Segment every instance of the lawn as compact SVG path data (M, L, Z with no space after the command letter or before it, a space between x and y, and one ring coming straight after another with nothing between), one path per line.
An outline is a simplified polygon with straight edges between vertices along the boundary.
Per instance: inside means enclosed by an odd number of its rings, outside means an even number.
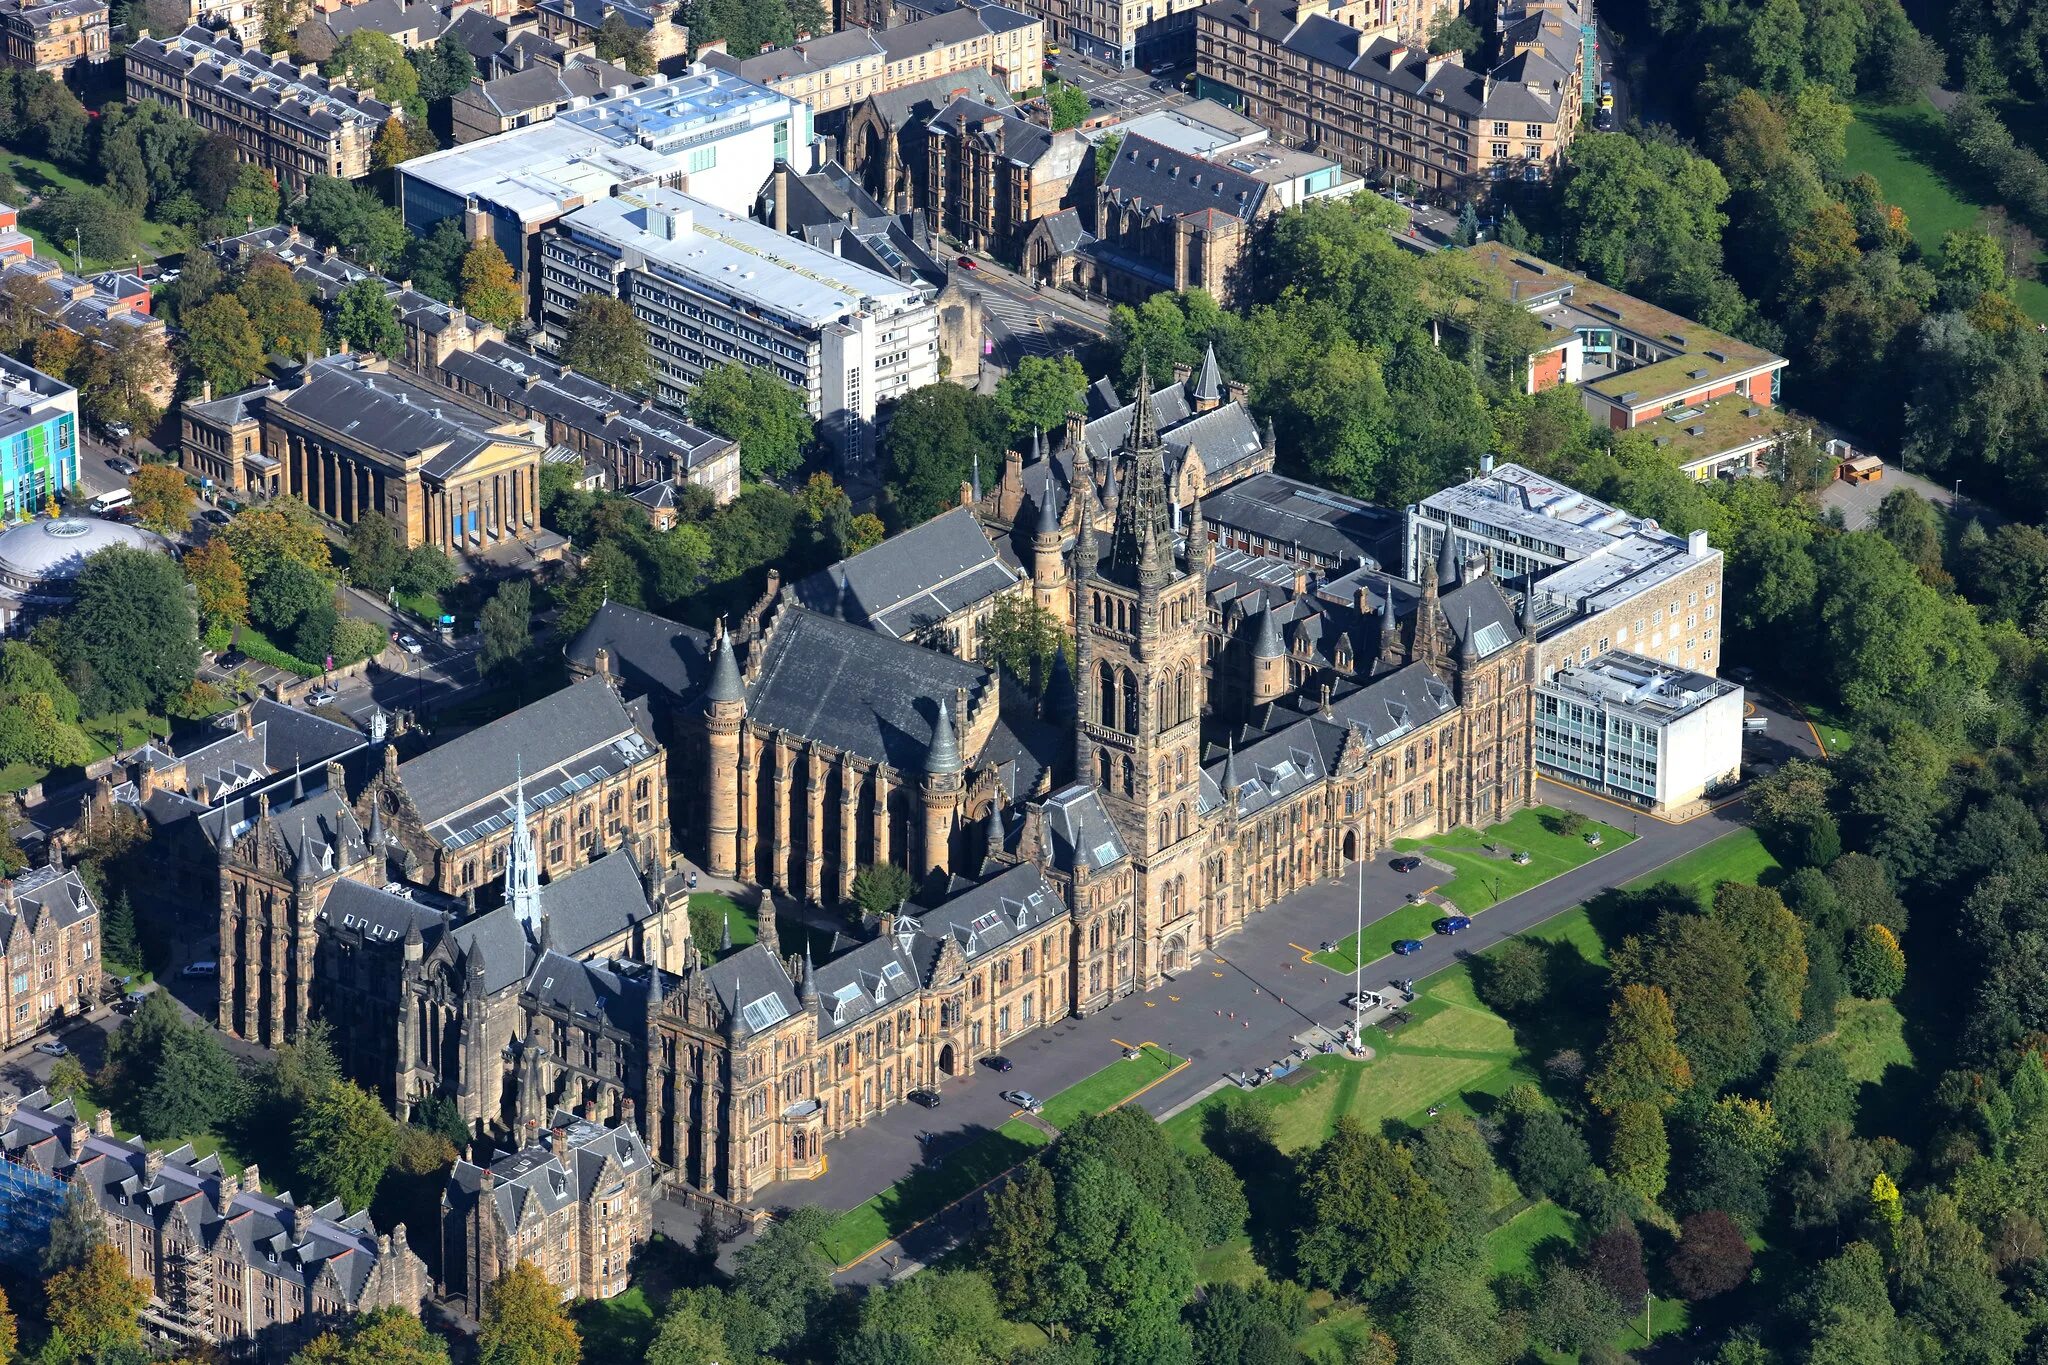
M1754 883L1779 866L1753 830L1745 827L1699 848L1661 869L1629 884L1631 890L1664 883L1677 883L1691 888L1705 898L1722 882Z
M1538 1253L1546 1243L1554 1239L1568 1246L1576 1245L1582 1221L1578 1215L1548 1200L1543 1200L1529 1206L1487 1234L1484 1247L1492 1275L1518 1277L1532 1275Z
M837 1265L846 1266L934 1215L1052 1141L1042 1129L1015 1118L948 1155L940 1164L921 1168L855 1208L839 1216L821 1240L820 1247Z
M1955 162L1940 115L1925 98L1914 104L1889 107L1861 101L1853 103L1854 120L1847 130L1845 171L1850 177L1865 172L1880 181L1887 199L1905 212L1910 233L1924 253L1936 253L1946 232L1974 227L1984 207L1941 169ZM2048 321L2048 285L2028 280L2017 287L2014 300L2036 321Z
M1041 1117L1055 1128L1064 1129L1081 1118L1112 1109L1186 1064L1186 1060L1147 1043L1135 1059L1120 1059L1044 1101Z
M725 933L725 925L729 924L733 952L757 941L757 920L755 911L720 893L692 892L689 898L689 916L693 941L712 961L727 954L719 949Z
M1536 1079L1524 1065L1510 1024L1478 1002L1463 964L1439 974L1423 985L1408 1025L1392 1033L1369 1027L1365 1039L1376 1055L1364 1063L1336 1054L1315 1056L1306 1064L1307 1077L1295 1084L1277 1083L1249 1092L1233 1089L1220 1091L1168 1121L1165 1127L1175 1142L1190 1151L1201 1145L1209 1113L1224 1105L1251 1104L1272 1110L1277 1146L1289 1153L1320 1143L1346 1114L1374 1127L1390 1120L1413 1126L1427 1121L1431 1108L1481 1112L1515 1083Z
M58 189L74 189L84 187L86 183L46 161L10 151L0 154L0 170L27 191L45 193ZM182 231L172 226L143 220L140 235L148 256L153 257L185 250L186 245ZM26 214L18 226L34 241L37 255L71 267L73 258L69 243L54 244L29 223ZM89 256L84 259L85 271L92 272L115 268L132 268L135 263L132 259L102 260Z
M1896 1005L1889 999L1869 1000L1852 998L1843 1000L1838 1007L1833 1046L1841 1056L1852 1079L1864 1083L1882 1083L1892 1067L1913 1068L1916 1059L1904 1035L1904 1021Z
M1545 806L1519 812L1508 820L1480 831L1462 827L1423 839L1398 839L1393 846L1397 852L1420 854L1455 869L1449 880L1439 882L1440 872L1426 864L1414 873L1418 890L1433 890L1467 916L1477 913L1626 844L1635 838L1630 833L1598 822L1587 822L1586 831L1568 835L1554 827L1564 813ZM1372 961L1385 954L1396 940L1427 938L1445 911L1433 903L1404 906L1368 925L1364 950ZM1350 972L1356 968L1357 935L1349 935L1332 952L1315 954L1312 960L1335 971ZM1602 842L1597 846L1586 843L1586 832L1599 832ZM1519 865L1508 855L1526 851L1531 861Z
M572 1311L581 1337L582 1359L592 1365L606 1365L610 1362L642 1359L658 1328L655 1310L641 1285L635 1284L610 1300L586 1300L578 1303Z

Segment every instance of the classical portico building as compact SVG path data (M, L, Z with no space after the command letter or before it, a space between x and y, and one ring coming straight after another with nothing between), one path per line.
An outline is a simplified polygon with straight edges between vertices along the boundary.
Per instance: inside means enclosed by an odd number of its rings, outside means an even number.
M398 376L382 361L342 355L311 362L290 381L184 407L185 464L231 490L298 497L323 516L347 527L374 509L390 519L406 546L431 545L453 553L481 553L504 543L531 539L539 530L539 465L546 442L542 421L478 409L442 389L425 387Z

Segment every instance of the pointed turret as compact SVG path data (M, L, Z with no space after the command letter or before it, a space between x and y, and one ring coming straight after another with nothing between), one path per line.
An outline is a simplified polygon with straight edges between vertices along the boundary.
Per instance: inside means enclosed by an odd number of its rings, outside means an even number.
M1477 664L1480 658L1477 647L1471 607L1467 605L1465 612L1464 630L1459 649L1459 660L1461 665Z
M1235 793L1241 789L1243 784L1234 748L1234 739L1227 740L1226 759L1221 779L1221 788L1226 797L1233 797Z
M960 772L962 761L948 703L941 699L925 764L925 774L936 776Z
M300 883L310 882L317 879L320 873L320 865L314 854L306 820L302 815L301 824L301 833L294 870L294 880Z
M979 454L977 450L973 455L972 466L971 493L973 501L977 504L981 502L983 497L983 490Z
M1206 573L1214 564L1214 548L1207 531L1206 520L1202 512L1200 494L1196 493L1191 499L1187 515L1186 532L1186 561L1189 571Z
M1159 588L1171 581L1177 570L1174 554L1173 510L1166 480L1164 458L1153 415L1148 371L1143 366L1129 435L1112 466L1122 473L1122 486L1116 501L1109 568L1113 577L1131 586Z
M1454 534L1447 526L1436 565L1437 586L1440 593L1447 593L1459 584L1460 568L1455 546Z
M1267 605L1260 613L1255 623L1252 645L1252 658L1259 660L1277 659L1284 657L1286 653L1278 622L1271 606Z
M1410 662L1434 660L1441 656L1441 629L1437 571L1433 562L1424 565L1422 577L1422 591L1413 619L1411 633Z
M732 947L732 938L730 918L730 907L728 903L722 911L721 936L719 945L721 952L728 952Z
M1212 341L1207 347L1201 369L1191 392L1191 406L1195 412L1210 411L1221 404L1223 392L1220 370Z
M1077 525L1075 557L1075 576L1084 580L1100 570L1100 558L1096 539L1092 481L1086 477L1084 467L1077 463L1076 468L1077 475L1073 487Z
M999 805L992 803L984 824L985 857L996 857L1005 850L1006 839L1003 821Z
M799 999L807 1007L815 1004L819 997L814 964L809 939L807 934L803 965L803 979L799 993Z
M724 1023L724 1032L728 1038L736 1039L743 1036L750 1031L743 1018L742 1011L746 1001L742 977L736 974L733 985L733 1006L728 1010Z
M1534 595L1535 579L1533 573L1524 577L1521 603L1518 610L1517 623L1522 635L1525 639L1534 637Z
M305 798L305 792L302 769L297 761L295 761L294 777L291 792L292 804L301 804Z
M723 703L744 702L744 690L730 632L722 636L713 661L712 677L706 693L707 703Z
M1040 497L1035 532L1038 537L1050 537L1056 541L1060 534L1058 499L1056 481L1049 474L1044 492Z
M389 838L382 820L381 803L373 799L370 828L367 833L367 841L370 851L374 854L384 849Z

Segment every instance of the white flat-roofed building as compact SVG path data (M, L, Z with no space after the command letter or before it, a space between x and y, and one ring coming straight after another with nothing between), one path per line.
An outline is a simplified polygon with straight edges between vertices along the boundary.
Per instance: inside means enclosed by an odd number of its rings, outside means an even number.
M584 295L604 292L625 300L647 329L660 401L682 406L693 383L710 369L730 361L770 370L800 392L829 440L848 460L862 460L872 451L872 422L878 405L939 379L936 291L868 269L710 202L669 189L655 189L593 203L566 216L543 242L540 319L550 344L558 344Z
M1535 686L1534 757L1542 774L1658 813L1682 811L1703 801L1739 777L1744 694L1741 687L1697 672L1670 669L1653 659L1618 650L1561 669Z
M1486 461L1477 477L1432 495L1407 509L1404 536L1405 571L1412 579L1443 560L1444 537L1452 537L1452 560L1460 565L1484 554L1493 572L1528 597L1539 641L1538 664L1541 676L1619 648L1656 659L1666 667L1716 672L1721 663L1723 554L1701 533L1680 535L1519 465Z
M551 119L410 160L398 168L397 201L410 231L423 235L452 217L474 238L490 232L523 280L530 279L538 233L568 213L631 190L661 187L678 189L729 212L746 213L780 160L805 173L812 168L813 118L806 104L730 73L697 65L680 77L560 113Z

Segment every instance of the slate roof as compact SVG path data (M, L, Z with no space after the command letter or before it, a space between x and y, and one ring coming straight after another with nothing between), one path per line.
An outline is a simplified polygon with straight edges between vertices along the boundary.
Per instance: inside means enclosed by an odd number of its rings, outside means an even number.
M414 35L413 45L426 45L438 39L449 26L449 11L424 0L352 0L338 8L320 16L339 40L346 40L353 32L369 30L397 39L402 35Z
M535 64L483 81L476 94L486 108L503 118L514 118L540 108L555 109L577 98L600 99L644 86L648 80L625 68L584 53L567 54L561 65Z
M366 855L364 832L345 796L322 787L299 800L290 799L287 788L279 789L270 806L270 822L286 867L297 866L303 845L314 866L324 870L360 862ZM197 815L201 830L217 847L226 832L238 842L256 832L259 807L253 793L244 791Z
M888 125L900 131L914 123L921 126L929 122L937 112L959 97L966 97L987 108L1000 109L1011 104L1006 88L984 68L977 67L924 80L870 97L870 102Z
M921 772L941 699L953 705L959 688L978 693L990 680L984 668L792 605L779 612L761 658L748 660L747 713L760 724L909 772Z
M802 1008L783 962L757 941L702 969L697 975L720 1004L744 1031L759 1031L794 1015Z
M447 393L364 368L359 357L336 357L312 365L306 383L271 395L266 402L339 433L366 448L403 461L426 453L425 472L441 479L454 475L498 444L537 445L524 436L504 429L518 424L506 414L480 412Z
M651 753L654 741L604 680L593 677L576 683L400 765L399 778L433 838L457 848L483 834L479 827L492 819L508 820L515 783L523 772L529 810L543 808L568 793L553 789L573 783L579 787L619 771Z
M1168 221L1214 209L1250 222L1262 211L1268 186L1256 177L1138 135L1129 135L1118 148L1115 160L1102 186L1110 211L1132 208L1155 221Z
M351 726L261 697L249 706L249 731L238 728L178 752L150 744L130 757L156 771L183 764L189 795L203 805L210 805L226 794L287 771L319 768L331 759L363 748L367 737Z
M164 1152L160 1170L151 1178L142 1143L97 1133L84 1133L79 1160L71 1161L65 1138L83 1123L70 1099L53 1103L46 1090L26 1095L0 1130L0 1149L8 1159L88 1188L107 1219L159 1229L174 1218L183 1218L206 1249L224 1255L223 1238L234 1238L243 1259L302 1287L308 1295L329 1271L343 1304L355 1305L380 1255L379 1240L366 1209L349 1215L338 1201L311 1211L303 1241L295 1232L295 1218L301 1208L288 1193L272 1197L252 1188L226 1193L224 1169L217 1156L197 1157L189 1144Z
M1379 566L1383 556L1398 563L1401 514L1271 472L1262 472L1203 496L1202 515L1213 524L1261 537L1275 546L1297 546L1334 561Z
M643 1142L631 1124L606 1127L558 1110L547 1125L550 1132L561 1131L566 1149L566 1161L555 1153L551 1140L538 1141L519 1150L497 1155L488 1166L493 1180L492 1196L505 1229L516 1235L524 1230L529 1217L547 1215L605 1192L598 1183L611 1171L643 1186L651 1180L652 1166ZM483 1189L484 1168L465 1159L457 1161L449 1174L449 1203L458 1208L472 1207Z
M336 135L345 125L354 124L373 133L391 117L393 107L313 75L301 75L297 66L288 61L275 61L255 48L246 50L229 36L195 25L174 36L139 38L127 50L127 59L179 74L203 102L209 90L234 103L263 110L266 115L326 138Z
M37 933L51 917L59 932L97 916L99 910L76 870L43 868L26 871L4 885L4 899L0 899L0 955L12 951L16 932Z
M607 601L567 647L566 658L579 668L594 669L597 648L608 650L613 670L629 693L642 694L659 691L669 700L686 704L700 696L711 675L711 640L706 632L635 608Z
M546 924L548 950L574 960L652 914L637 865L627 850L617 850L540 887L542 914ZM484 956L484 991L494 994L525 982L532 986L532 969L540 953L508 902L447 930L454 950L470 959L480 948Z
M944 618L1006 590L1019 581L1017 572L1005 564L971 508L957 507L812 575L794 586L795 599L807 609L870 627L896 639L910 638Z
M1069 906L1032 863L1014 864L929 909L913 903L896 920L892 933L878 936L816 967L820 1037L829 1036L874 1015L887 1012L922 987L932 985L943 945L950 937L969 962L1066 916Z
M735 444L731 439L692 425L678 414L632 396L509 343L488 339L470 351L449 356L441 370L460 386L507 397L514 403L613 446L633 445L640 453L663 463L673 479L725 455Z
M1125 859L1128 851L1093 786L1079 782L1049 796L1043 804L1048 828L1052 838L1054 866L1070 873L1077 865L1085 865L1092 875Z
M422 894L418 889L394 886L378 887L346 879L335 883L322 904L321 917L331 923L362 934L366 939L377 942L396 942L404 939L409 925L417 923L424 938L443 930L452 917L448 910L414 897Z
M1053 248L1059 255L1070 255L1096 239L1083 225L1076 209L1070 207L1061 209L1041 220Z
M961 96L948 103L929 121L931 128L952 134L964 118L969 126L969 134L999 148L1005 158L1022 166L1035 166L1054 146L1054 135L1050 129L1022 118L1009 109L973 96ZM997 125L986 133L979 126L987 119L999 120Z

